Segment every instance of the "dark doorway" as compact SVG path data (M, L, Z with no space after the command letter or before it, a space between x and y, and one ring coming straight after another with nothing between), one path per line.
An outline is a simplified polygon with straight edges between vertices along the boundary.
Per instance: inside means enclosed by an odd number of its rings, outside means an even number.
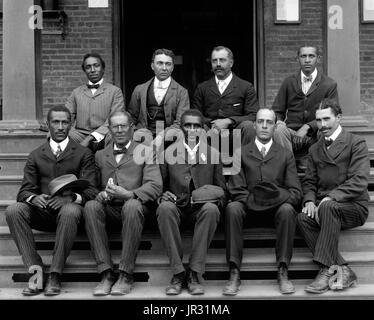
M225 0L213 1L209 0L193 1L177 1L165 0L161 2L153 1L133 1L124 1L122 8L123 23L121 25L124 45L121 54L126 102L128 104L133 90L136 85L145 82L154 75L150 67L152 53L155 49L162 48L171 49L178 56L177 63L174 68L173 78L187 89L191 97L198 83L208 79L212 76L210 62L211 51L215 46L222 45L229 47L234 53L234 64L233 71L240 77L253 83L255 79L254 58L254 16L253 1Z

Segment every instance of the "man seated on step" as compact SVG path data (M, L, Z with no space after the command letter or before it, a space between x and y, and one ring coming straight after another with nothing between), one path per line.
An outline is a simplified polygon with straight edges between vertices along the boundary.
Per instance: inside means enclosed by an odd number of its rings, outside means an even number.
M243 225L253 226L259 224L269 223L275 225L276 237L275 251L278 270L278 282L280 291L283 295L295 292L293 285L288 279L288 268L292 255L297 212L302 196L300 183L297 174L294 156L291 152L273 141L273 137L276 121L276 116L273 110L266 108L261 108L257 113L254 126L256 133L255 139L241 149L241 159L234 155L234 166L241 167L239 174L230 176L228 183L229 192L233 201L226 206L225 215L226 256L230 272L230 278L223 290L223 295L236 295L240 288L240 270L243 252Z
M277 124L274 136L275 141L290 150L307 152L310 145L317 141L317 125L315 119L315 108L324 98L328 98L338 100L337 83L326 75L317 67L321 59L320 50L315 46L304 45L297 50L297 58L300 68L295 74L288 77L284 80L275 99L272 107L277 116Z
M226 203L226 188L218 151L207 145L205 129L203 131L203 115L197 109L191 109L184 112L181 118L181 124L183 136L167 148L163 154L164 163L160 165L164 186L164 191L156 212L157 219L162 241L169 259L173 274L170 284L166 289L166 295L177 295L181 293L183 286L186 282L188 291L192 295L200 295L204 293L204 289L200 277L204 273L207 250L213 237L220 218L220 211ZM183 253L184 249L180 231L181 221L186 226L193 224L193 234L192 243L187 272L183 264Z
M85 227L102 281L94 289L93 295L98 296L109 295L124 295L129 293L133 285L134 279L133 275L137 253L141 238L144 222L148 215L152 213L149 205L162 194L162 181L159 166L155 164L150 151L148 147L133 141L134 126L131 116L128 112L117 111L109 117L109 129L112 135L113 142L104 149L99 151L95 154L95 160L98 173L100 173L101 191L95 199L86 203L84 210ZM121 230L122 247L119 264L119 277L116 282L113 270L114 266L110 254L107 231Z
M43 267L42 259L36 250L32 229L47 231L56 231L56 236L52 260L49 270L50 274L44 291L44 295L58 295L61 289L60 278L66 260L71 250L76 234L78 225L81 220L83 209L82 205L88 200L95 198L97 192L96 187L96 177L94 159L92 152L74 141L68 137L72 122L70 112L65 106L54 106L49 111L47 117L47 125L49 129L50 137L48 141L30 153L25 166L23 182L17 196L17 202L6 209L5 215L10 230L25 265L28 270L33 266ZM63 195L50 193L48 186L52 180L65 174L73 174L80 179L88 180L89 186L82 192ZM28 296L39 294L42 289L28 286L23 290L23 294Z
M73 116L73 126L69 136L75 141L86 147L90 147L94 152L110 142L111 136L107 135L108 131L108 116L115 111L124 110L124 98L121 89L104 80L105 62L99 54L95 53L88 53L83 58L82 66L81 67L88 80L88 83L80 86L73 90L66 102L66 106L71 112Z
M342 129L340 123L342 116L342 109L335 100L324 99L316 110L316 120L321 136L317 143L310 148L307 161L307 170L302 185L304 195L302 212L297 216L297 224L307 244L313 255L313 260L320 268L318 275L312 283L306 287L305 291L313 293L322 293L330 289L346 289L358 281L355 274L341 255L338 250L340 230L348 229L363 225L368 216L368 178L370 174L370 165L367 146L365 140ZM342 273L341 281L335 281ZM334 270L338 270L338 276L334 274Z
M150 139L155 138L155 142L157 149L163 150L163 145L167 132L171 129L180 129L180 117L184 111L190 108L188 91L178 83L171 77L174 67L175 56L172 50L164 49L158 49L153 52L151 66L155 76L146 82L136 86L132 94L130 102L127 109L133 117L136 129L141 129L148 133ZM161 125L160 130L156 129ZM171 143L166 141L166 145Z

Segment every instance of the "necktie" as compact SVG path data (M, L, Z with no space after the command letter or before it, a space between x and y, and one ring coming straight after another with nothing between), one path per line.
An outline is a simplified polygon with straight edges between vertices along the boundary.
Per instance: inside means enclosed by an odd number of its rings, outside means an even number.
M264 146L262 146L261 151L260 151L262 155L263 158L265 158L266 154L266 147Z
M325 139L325 143L326 147L329 147L333 142L333 140L331 139Z
M88 89L98 89L100 85L101 84L91 84L93 85L87 84Z
M303 79L304 83L311 82L312 82L312 76L311 75L309 76L304 76Z
M219 90L221 94L224 92L225 82L221 80L219 80L218 83Z
M57 148L55 155L57 159L63 151L62 150L59 144L57 147Z
M127 148L124 147L124 148L116 150L113 150L113 154L115 155L124 154L127 152Z

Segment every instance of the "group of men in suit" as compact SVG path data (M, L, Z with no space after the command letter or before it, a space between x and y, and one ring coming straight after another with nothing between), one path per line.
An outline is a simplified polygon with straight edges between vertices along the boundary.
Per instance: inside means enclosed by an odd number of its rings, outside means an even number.
M337 99L336 83L315 67L320 58L317 47L299 48L297 57L301 68L297 75L287 78L282 85L272 108L259 108L253 86L232 73L233 55L229 48L220 46L213 49L211 57L212 70L216 76L196 87L191 110L187 91L171 78L175 55L168 49L159 49L153 53L151 65L156 77L135 88L126 112L122 94L118 88L103 81L105 65L100 56L92 54L85 55L82 66L90 83L75 89L64 107L50 108L47 118L50 136L48 141L30 154L25 167L24 179L15 204L6 209L6 219L26 267L44 266L37 252L31 229L56 230L56 240L50 273L43 293L56 296L61 290L60 278L64 264L70 252L79 225L82 220L101 276L101 281L94 290L94 295L123 295L129 293L134 283L133 276L138 247L145 222L155 211L160 234L174 274L165 294L178 295L186 285L190 294L196 295L205 293L200 276L204 273L207 251L221 217L224 222L229 279L223 290L223 295L237 295L241 285L240 270L243 254L243 227L263 220L274 224L276 231L276 259L280 292L287 295L296 291L288 276L288 267L291 261L295 230L298 226L320 269L316 279L304 290L314 293L322 293L329 289L345 289L358 280L338 251L339 230L362 225L368 216L367 178L369 171L368 151L365 141L345 131L340 125L342 112ZM213 148L206 138L206 129L218 135L225 129L240 129L242 134L242 148L235 149L233 158L238 174L230 176L227 184L223 175L220 151ZM139 143L134 135L136 129L151 133L157 147L165 138L168 130L174 129L181 135L160 152L164 163L156 164L154 149L146 143ZM305 180L300 184L292 151L294 145L310 146L312 139L319 139L309 150ZM61 185L62 193L50 191L51 181L67 174L74 174L78 180L88 181L89 188L68 190ZM110 253L107 231L121 230L122 248L117 279ZM180 231L180 223L192 224L194 231L188 267L183 266L183 244ZM40 293L42 288L28 285L22 294L33 295ZM334 282L334 272L341 275L339 284ZM157 130L157 124L162 121L164 131Z

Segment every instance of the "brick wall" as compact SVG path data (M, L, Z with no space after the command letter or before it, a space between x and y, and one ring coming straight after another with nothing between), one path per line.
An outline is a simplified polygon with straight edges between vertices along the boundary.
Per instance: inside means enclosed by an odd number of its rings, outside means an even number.
M301 5L301 24L290 24L288 25L274 24L275 18L275 1L271 0L264 0L264 19L265 77L265 100L267 106L271 106L282 82L284 78L296 72L299 65L295 59L297 49L301 44L308 43L319 46L323 52L323 12L324 0L316 0L300 1Z
M109 8L88 8L88 0L59 0L59 7L66 12L68 19L67 35L64 41L59 34L42 34L42 56L43 100L44 114L52 106L56 104L64 104L72 90L86 81L86 77L81 68L82 57L88 52L94 51L101 54L106 64L105 79L112 82L113 76L113 70L112 65L113 61L112 50L112 16L111 1L109 1ZM51 32L58 31L58 22L50 19L44 19L44 31Z
M360 70L361 92L361 104L360 108L362 113L366 115L368 119L373 120L374 116L374 35L374 24L360 24Z

